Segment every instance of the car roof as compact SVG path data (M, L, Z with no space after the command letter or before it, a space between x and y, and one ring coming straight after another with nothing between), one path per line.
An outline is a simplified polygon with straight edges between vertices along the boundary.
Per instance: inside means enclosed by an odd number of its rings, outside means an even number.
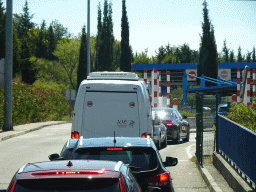
M152 143L153 143L152 139L148 138L132 137L104 137L100 138L84 138L79 140L79 143L78 148L81 147L152 147ZM114 142L115 139L115 144Z
M29 172L46 171L55 170L53 171L63 170L61 171L70 170L74 171L77 170L84 170L88 169L93 170L99 170L101 169L113 171L118 171L117 167L122 165L122 162L111 161L93 160L60 160L58 161L49 161L33 163L29 163L25 165L18 171L19 173L24 172Z
M219 104L219 107L228 107L228 104L226 103L221 103L223 104Z
M156 108L152 108L152 110L176 110L173 108L162 107L158 107Z

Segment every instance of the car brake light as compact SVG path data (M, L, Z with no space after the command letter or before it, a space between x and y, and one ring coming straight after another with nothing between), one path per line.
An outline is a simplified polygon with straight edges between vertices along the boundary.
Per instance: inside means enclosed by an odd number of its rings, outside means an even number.
M71 137L72 139L79 138L79 132L75 131L71 133Z
M120 178L119 179L120 192L127 192L126 186L123 178L122 177Z
M124 149L122 148L107 148L108 151L122 151Z
M173 126L173 123L171 122L163 122L164 125L169 126Z
M169 185L170 181L170 177L169 173L163 173L147 179L147 183L151 186L164 186Z
M89 175L94 174L92 175L97 174L104 174L104 171L102 170L98 171L59 171L43 172L33 173L30 175L37 176L50 175L54 175L52 176L57 175L79 175L84 174Z
M148 136L147 132L143 132L145 133L142 133L141 137L143 138L147 138L147 134Z
M15 180L13 180L9 189L9 192L14 192L16 185L17 181Z

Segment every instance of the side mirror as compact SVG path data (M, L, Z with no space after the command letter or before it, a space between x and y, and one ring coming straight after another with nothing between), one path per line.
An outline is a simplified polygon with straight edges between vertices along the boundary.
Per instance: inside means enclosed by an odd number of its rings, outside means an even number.
M59 154L55 153L48 156L48 157L50 161L56 160L56 159L60 158Z
M152 111L152 120L155 121L156 116L156 112L154 111Z
M172 166L176 166L178 163L178 159L173 157L166 157L166 161L164 162L163 163L165 167Z
M184 114L183 119L187 119L187 116L185 115Z

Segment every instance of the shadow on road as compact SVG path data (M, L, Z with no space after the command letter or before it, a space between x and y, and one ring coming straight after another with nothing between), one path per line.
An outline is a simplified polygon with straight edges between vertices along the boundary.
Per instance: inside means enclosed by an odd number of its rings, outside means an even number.
M0 190L0 192L6 192L6 190Z
M178 144L171 140L168 140L167 145L179 145L184 143L188 143L186 142L181 140L179 144Z

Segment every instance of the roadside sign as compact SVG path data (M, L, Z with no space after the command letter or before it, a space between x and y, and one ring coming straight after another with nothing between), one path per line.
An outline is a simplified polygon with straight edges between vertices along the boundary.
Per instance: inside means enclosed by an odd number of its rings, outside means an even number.
M196 78L194 77L193 76L197 76L197 70L195 69L186 69L186 73L189 74L187 77L187 80L190 81L196 81ZM190 75L194 75L192 76L188 76Z
M218 76L222 79L226 80L231 81L231 69L218 69Z
M4 89L4 68L5 60L3 57L0 61L0 88Z

